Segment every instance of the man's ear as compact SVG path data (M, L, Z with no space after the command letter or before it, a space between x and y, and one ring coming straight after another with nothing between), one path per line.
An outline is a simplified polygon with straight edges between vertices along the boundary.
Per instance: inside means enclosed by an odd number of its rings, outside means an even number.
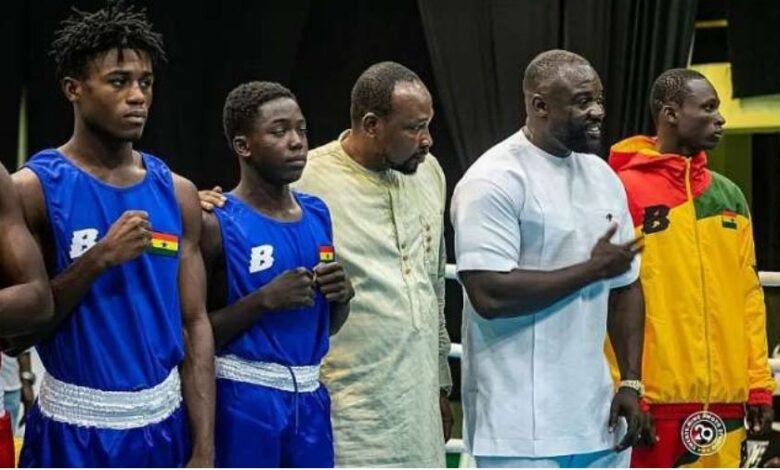
M542 95L538 93L534 93L531 97L530 102L530 109L535 115L545 117L548 113L548 108L547 104Z
M379 118L376 114L372 112L368 112L362 117L361 123L362 131L367 135L374 138L377 134L378 129L381 124Z
M83 86L81 81L72 77L66 76L61 81L61 88L68 101L72 103L79 100L82 92L82 86Z
M232 146L233 150L239 157L244 158L249 158L251 154L249 147L247 138L243 135L236 135L232 141Z
M668 104L661 107L660 114L660 118L673 125L677 125L679 118L679 107L675 104Z

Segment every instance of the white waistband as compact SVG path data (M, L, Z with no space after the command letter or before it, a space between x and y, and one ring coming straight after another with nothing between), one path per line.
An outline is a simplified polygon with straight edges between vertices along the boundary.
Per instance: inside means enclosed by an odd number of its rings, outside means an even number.
M182 401L180 380L177 368L173 369L169 376L161 383L151 388L138 391L106 391L65 383L46 373L42 382L38 402L42 413L53 420L74 425L110 429L129 429L141 427L160 422L170 416L180 405Z
M234 355L216 357L215 374L217 378L227 379L254 384L291 392L309 392L317 390L319 385L320 365L308 366L286 366L274 363L250 361L238 357Z

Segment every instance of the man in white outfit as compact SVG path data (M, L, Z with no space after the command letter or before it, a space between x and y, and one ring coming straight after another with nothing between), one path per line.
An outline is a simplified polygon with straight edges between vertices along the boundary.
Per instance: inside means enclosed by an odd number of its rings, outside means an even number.
M458 273L467 293L464 304L463 400L467 448L480 467L628 467L630 451L624 451L637 441L644 414L640 411L642 337L644 320L642 292L638 281L640 240L635 240L624 188L607 164L593 153L599 146L604 112L601 81L587 60L568 51L555 50L542 53L528 65L523 81L527 119L525 127L480 156L456 187L451 206ZM607 331L619 359L622 379L616 393L603 352ZM627 434L619 424L621 416L628 422Z

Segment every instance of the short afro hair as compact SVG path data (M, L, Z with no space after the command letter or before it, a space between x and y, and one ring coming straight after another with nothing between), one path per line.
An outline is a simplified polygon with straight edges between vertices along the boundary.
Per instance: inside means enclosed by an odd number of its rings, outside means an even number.
M115 49L122 50L127 49L146 52L154 65L166 61L166 57L161 34L154 32L144 9L136 9L132 6L126 5L123 0L109 0L104 8L92 13L86 12L73 8L72 15L61 23L61 28L55 32L49 53L54 59L58 80L68 76L81 78L85 75L87 63L97 56Z
M350 113L352 125L358 124L367 113L371 112L382 117L389 115L392 110L391 100L396 85L400 82L412 82L425 86L418 75L406 67L395 62L386 61L372 65L361 74L352 88Z
M522 82L522 89L524 93L536 91L540 85L549 79L558 75L565 66L586 66L591 67L590 61L581 56L572 52L560 49L553 49L541 53L534 57L528 65L525 70Z
M671 103L682 105L689 92L687 87L687 83L694 80L707 80L705 76L698 72L693 70L682 68L675 68L663 72L654 82L650 92L649 105L653 120L657 123L658 116L664 105Z
M295 95L287 88L278 83L262 81L253 81L239 85L230 92L226 98L223 110L223 128L228 144L232 149L232 142L235 136L248 133L254 124L260 112L260 107L266 103L281 98L289 98L297 102Z

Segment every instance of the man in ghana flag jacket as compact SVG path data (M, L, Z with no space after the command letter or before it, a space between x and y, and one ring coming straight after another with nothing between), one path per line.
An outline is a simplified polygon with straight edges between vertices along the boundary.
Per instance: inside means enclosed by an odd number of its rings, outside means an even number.
M755 267L754 242L747 203L739 188L727 178L708 169L705 151L718 145L726 120L720 115L718 94L704 76L691 70L672 69L659 76L651 90L650 107L657 127L658 137L633 136L611 147L610 161L626 188L635 229L646 236L641 277L646 306L643 376L648 401L657 426L658 442L650 448L633 450L632 467L674 466L739 467L741 444L746 435L743 423L746 412L749 434L759 434L769 429L773 415L771 400L775 384L768 365L764 299Z

